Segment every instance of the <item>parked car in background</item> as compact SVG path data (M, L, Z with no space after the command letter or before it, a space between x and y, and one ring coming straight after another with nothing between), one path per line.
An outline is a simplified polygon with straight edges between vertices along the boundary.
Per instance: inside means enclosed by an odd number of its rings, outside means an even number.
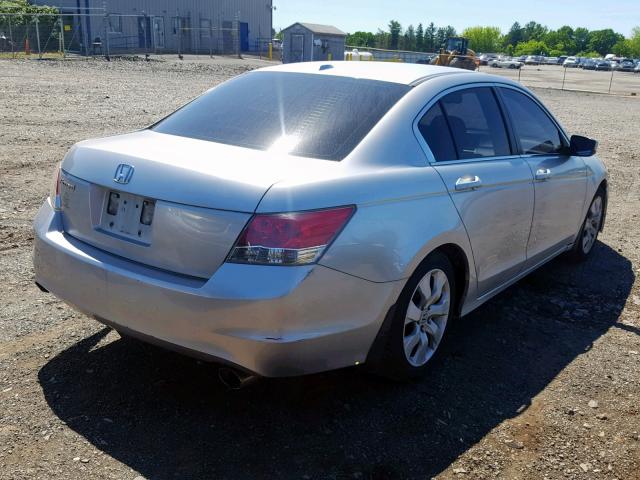
M569 57L567 56L559 56L557 60L557 64L559 65L563 65L565 60Z
M564 61L563 66L566 68L577 68L579 67L581 63L579 58L570 56Z
M594 59L586 59L581 63L581 67L585 70L595 70L597 61Z
M495 68L500 68L519 69L524 65L517 60L506 57L507 58L499 58L493 59L489 61L488 65Z
M558 63L558 57L547 57L544 59L544 63L548 65L557 65Z
M527 56L524 63L527 65L540 65L543 61L541 56L534 55L531 55Z
M613 70L619 70L620 68L620 63L616 60L611 60L609 61L610 69Z
M620 71L631 72L633 72L636 66L634 61L631 59L625 58L620 61L619 68Z
M640 73L640 62L635 66L634 71L634 73Z
M517 60L518 61L524 64L528 56L526 55L522 55L518 57Z
M496 54L488 53L484 53L486 54L481 54L478 58L480 65L486 66L491 61L500 57Z
M603 60L596 60L595 70L600 71L611 71L612 69L611 64L609 61Z
M533 92L504 77L450 68L399 63L338 61L295 63L251 71L224 82L145 130L75 143L53 173L51 192L35 217L34 263L36 284L123 334L202 357L219 360L235 368L224 370L227 384L238 385L247 375L294 376L363 364L397 378L414 378L426 374L453 318L465 315L546 262L565 252L580 260L590 255L604 223L607 200L607 173L596 153L597 141L569 135Z

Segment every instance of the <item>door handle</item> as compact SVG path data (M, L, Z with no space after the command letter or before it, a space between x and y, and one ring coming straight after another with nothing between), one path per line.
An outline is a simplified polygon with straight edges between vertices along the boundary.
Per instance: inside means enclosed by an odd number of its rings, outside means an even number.
M466 175L457 179L455 186L455 190L458 191L472 190L480 187L482 183L481 179L477 176L473 175Z
M543 181L548 179L552 176L551 171L550 169L546 168L542 169L539 169L536 171L535 178L537 180Z

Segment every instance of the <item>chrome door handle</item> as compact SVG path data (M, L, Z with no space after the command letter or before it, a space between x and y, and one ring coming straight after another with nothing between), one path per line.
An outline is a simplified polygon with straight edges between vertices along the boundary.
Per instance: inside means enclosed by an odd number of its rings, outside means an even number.
M551 171L550 169L546 168L544 169L539 169L536 171L535 178L537 180L543 181L548 179L552 176Z
M473 175L466 175L457 179L455 186L455 190L458 191L472 190L480 187L482 183L481 179L477 176Z

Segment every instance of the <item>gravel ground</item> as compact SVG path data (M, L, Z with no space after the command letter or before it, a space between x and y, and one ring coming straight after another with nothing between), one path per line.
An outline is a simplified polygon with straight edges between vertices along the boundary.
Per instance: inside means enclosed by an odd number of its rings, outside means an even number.
M300 378L263 381L237 393L225 390L214 378L216 367L126 339L71 309L33 286L31 220L48 190L52 168L74 142L89 137L124 132L148 125L219 81L264 63L257 60L218 59L206 62L0 61L0 454L0 479L42 478L155 479L186 478L371 478L640 479L640 289L636 277L640 272L640 136L640 99L548 90L536 91L571 132L600 138L600 153L610 169L611 196L606 229L589 262L577 266L560 259L531 275L452 327L451 340L428 378L418 384L393 384L367 375L355 368Z

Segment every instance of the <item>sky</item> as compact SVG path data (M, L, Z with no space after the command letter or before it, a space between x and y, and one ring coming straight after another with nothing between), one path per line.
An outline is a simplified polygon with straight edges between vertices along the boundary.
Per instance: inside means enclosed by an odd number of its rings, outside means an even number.
M505 33L516 20L522 25L532 20L554 29L564 25L585 27L591 30L610 28L629 37L633 27L640 26L640 0L547 0L505 1L501 0L489 2L476 0L321 0L274 0L274 27L276 31L299 21L333 25L348 33L360 30L376 32L378 28L386 30L389 20L394 19L400 22L403 28L413 23L414 27L419 23L427 24L433 21L436 26L453 25L459 33L466 27L479 25L499 27Z

